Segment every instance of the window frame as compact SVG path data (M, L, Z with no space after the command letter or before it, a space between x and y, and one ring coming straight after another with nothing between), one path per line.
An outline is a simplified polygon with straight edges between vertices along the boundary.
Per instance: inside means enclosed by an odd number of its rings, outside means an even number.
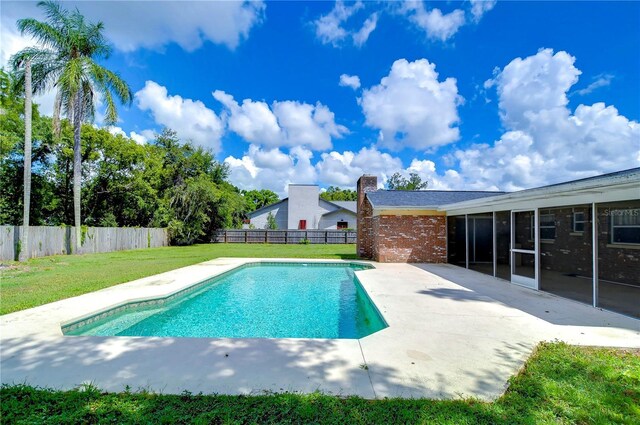
M610 224L609 228L610 232L610 238L609 242L613 245L636 245L640 246L640 242L618 241L615 240L615 232L616 228L620 229L629 228L640 228L640 219L637 224L616 224L615 221L616 217L622 217L626 215L634 217L640 217L640 208L618 208L616 209L611 209L609 212L610 220Z
M556 228L555 213L544 213L540 212L538 221L539 225L540 239L542 241L555 241L556 237ZM535 231L535 215L531 215L531 240L535 240L534 229ZM550 229L553 228L553 238L547 238L543 237L542 233L542 229ZM548 217L552 217L551 221L553 221L553 226L547 225L543 226L542 224L544 216Z
M340 220L342 221L337 221L336 225L336 229L340 230L344 230L348 229L349 226L348 221ZM344 224L342 228L341 225L341 224Z
M586 213L583 211L573 211L572 216L572 232L575 233L584 233L585 226L587 222L586 217ZM578 230L576 227L577 224L582 224L582 230ZM576 219L577 215L582 215L582 219L580 220Z

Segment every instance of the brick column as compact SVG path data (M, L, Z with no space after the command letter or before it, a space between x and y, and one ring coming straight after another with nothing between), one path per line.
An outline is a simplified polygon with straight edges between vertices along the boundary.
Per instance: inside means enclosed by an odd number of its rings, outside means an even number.
M373 248L374 241L373 226L373 209L369 201L365 198L365 194L369 192L373 192L377 190L377 177L373 175L367 175L365 174L358 179L357 184L357 252L358 257L366 259L372 259L374 255Z

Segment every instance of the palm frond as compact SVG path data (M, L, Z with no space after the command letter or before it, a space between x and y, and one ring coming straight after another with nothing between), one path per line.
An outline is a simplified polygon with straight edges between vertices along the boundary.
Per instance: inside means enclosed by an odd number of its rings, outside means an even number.
M106 122L115 123L117 119L117 112L114 98L118 98L122 103L130 104L134 96L129 86L118 74L103 67L96 63L95 59L108 57L112 49L103 33L104 27L102 22L93 23L86 20L77 8L70 10L65 9L56 1L47 0L38 3L46 18L44 23L31 18L18 20L18 26L23 33L34 37L41 46L24 49L11 59L18 82L24 82L24 72L21 68L26 59L31 59L33 72L33 88L35 93L41 93L53 87L59 92L56 98L56 109L62 111L68 118L73 119L73 100L80 95L80 120L92 120L95 116L95 99L99 92L104 98L106 109Z
M127 83L120 77L118 73L111 71L92 61L89 65L91 74L100 89L101 92L112 91L119 99L123 104L131 104L133 98L133 94Z
M62 27L66 26L68 19L69 12L61 6L61 4L56 1L47 0L38 2L37 6L43 9L48 21L57 26Z
M117 110L114 102L113 97L110 91L106 91L104 94L105 98L106 108L105 123L108 125L114 125L117 121Z
M38 43L45 47L48 47L54 49L59 49L65 45L67 41L60 29L53 26L48 23L39 21L32 18L25 18L17 21L17 26L22 35L31 35L36 41Z

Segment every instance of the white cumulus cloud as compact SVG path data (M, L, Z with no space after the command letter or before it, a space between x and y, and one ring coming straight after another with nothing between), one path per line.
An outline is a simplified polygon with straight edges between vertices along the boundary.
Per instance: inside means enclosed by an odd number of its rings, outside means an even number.
M566 106L569 101L567 95L569 88L576 83L581 72L574 66L575 58L563 51L554 54L551 49L542 49L537 54L524 59L518 58L513 60L491 80L485 83L485 87L496 85L499 99L500 116L504 123L511 128L518 128L529 125L538 119L538 115L547 111L554 111L559 114L569 114Z
M106 129L113 135L120 135L124 137L129 138L133 140L137 143L141 145L146 144L150 140L155 136L151 130L144 130L140 133L132 131L127 135L126 131L124 131L121 127L117 126L107 126Z
M407 1L402 3L399 9L399 13L405 16L416 26L425 32L428 38L444 41L454 36L457 32L465 23L465 15L464 11L460 9L456 9L449 13L443 13L440 9L436 8L428 10L422 1Z
M459 137L457 106L461 104L464 99L458 94L456 78L447 78L443 81L438 80L438 74L435 70L435 65L424 59L408 62L405 58L395 61L388 76L382 78L380 84L364 90L362 96L359 100L368 126L379 129L379 144L390 149L400 149L407 147L417 150L425 150L457 141Z
M471 13L473 17L474 22L479 22L484 14L491 10L496 6L497 0L470 0L471 6Z
M352 75L342 74L339 81L339 85L345 87L349 87L355 90L357 90L361 85L360 78L356 75L350 76Z
M289 147L302 146L315 150L324 150L332 148L332 138L339 138L348 133L347 128L336 123L334 113L327 107L319 102L313 105L296 101L276 101L269 105L265 102L246 99L240 104L230 95L222 91L216 90L213 95L225 108L225 116L230 130L236 133L248 142L269 147Z
M317 176L315 168L312 164L313 153L309 150L302 147L293 147L287 153L278 148L265 149L255 145L250 145L248 151L240 158L229 156L223 161L229 166L230 174L230 182L242 189L268 189L277 193L282 197L286 196L288 185L292 183L312 184L316 182Z
M248 38L250 31L264 20L266 5L261 1L195 1L177 2L124 1L115 3L104 1L77 1L62 3L66 9L78 8L87 19L94 22L101 21L105 26L105 35L121 51L129 52L141 48L158 49L174 42L187 51L197 50L206 41L224 45L234 50L242 40ZM21 18L30 17L42 20L45 18L36 2L25 1L3 2L0 24L0 66L5 66L10 56L25 47L33 44L31 39L21 36L16 26L16 21Z
M354 44L359 47L363 45L368 39L371 33L376 29L378 20L378 14L374 13L365 21L360 29L352 35Z
M555 53L550 49L543 49L534 55L524 58L516 58L501 70L497 71L496 75L486 86L496 86L499 99L500 118L507 131L494 144L476 144L467 149L456 151L452 157L459 163L460 174L463 178L463 187L481 189L499 188L505 190L515 190L587 177L608 172L637 167L640 162L640 124L621 115L614 106L597 103L590 105L579 104L573 111L569 108L568 93L582 72L574 66L575 58L566 52L562 51Z
M160 85L153 81L146 81L145 86L135 94L135 100L137 105L141 110L150 112L157 124L170 128L177 132L178 136L184 139L191 140L198 145L209 148L215 153L221 151L221 137L224 131L224 127L222 122L215 112L208 108L200 100L185 99L178 95L170 95L165 87Z
M324 44L330 44L336 47L348 41L359 47L365 43L372 32L376 29L378 18L378 14L374 13L367 18L359 30L348 30L343 25L357 12L361 10L365 7L363 1L357 1L350 6L346 5L342 0L337 0L332 10L328 14L323 15L313 22L315 29L316 37Z
M400 159L387 153L384 153L375 148L370 148L364 147L359 152L345 151L341 153L335 151L321 154L321 160L316 164L319 180L328 185L332 185L342 187L354 187L358 178L365 173L377 175L379 180L379 184L382 184L394 173L402 170L403 166Z

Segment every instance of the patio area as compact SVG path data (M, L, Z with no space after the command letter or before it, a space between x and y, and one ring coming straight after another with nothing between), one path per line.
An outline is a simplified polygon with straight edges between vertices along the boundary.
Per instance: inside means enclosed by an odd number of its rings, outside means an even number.
M129 300L166 295L255 259L222 258L0 317L2 383L23 383L65 389L89 382L106 391L122 391L127 387L165 393L180 393L187 390L193 393L254 394L265 391L324 392L343 395L357 395L368 398L401 397L455 398L469 395L492 401L504 391L508 378L518 370L539 341L559 339L571 344L631 347L640 347L640 320L601 310L543 292L532 291L480 273L444 264L373 264L376 269L357 272L357 276L389 325L386 329L359 340L102 337L70 337L61 335L60 324Z

